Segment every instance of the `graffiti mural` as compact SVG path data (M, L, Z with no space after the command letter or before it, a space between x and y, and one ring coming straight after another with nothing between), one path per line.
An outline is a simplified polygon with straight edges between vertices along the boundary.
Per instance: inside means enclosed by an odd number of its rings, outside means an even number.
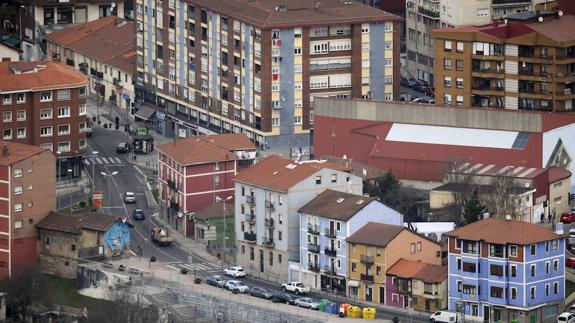
M116 257L124 255L129 250L129 246L131 235L130 229L131 225L127 221L125 218L117 221L104 233L104 243L106 250L106 254L110 254L111 256Z

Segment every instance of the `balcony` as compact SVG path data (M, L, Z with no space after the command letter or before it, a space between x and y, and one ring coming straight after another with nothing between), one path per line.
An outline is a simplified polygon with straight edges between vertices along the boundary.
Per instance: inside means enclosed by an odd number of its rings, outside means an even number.
M531 2L531 0L493 0L492 3L493 6L503 5L516 4L530 4Z
M329 265L323 266L322 271L325 274L331 276L337 276L337 272L335 268L335 265L332 264L331 266Z
M324 253L326 256L335 257L336 257L336 253L337 253L335 249L331 248L326 248L324 249Z
M319 225L316 225L308 224L308 233L313 234L319 234L320 232Z
M438 19L440 16L440 12L435 10L430 9L422 6L418 6L418 13L433 19Z
M274 219L270 218L266 218L265 221L265 226L270 228L274 228Z
M316 244L309 243L308 246L308 251L315 253L319 253L320 251L320 246Z
M477 73L482 73L499 74L504 74L504 70L501 68L486 68L474 67L472 70L472 72Z
M360 260L360 262L365 264L368 265L372 265L374 263L374 259L373 256L371 256L361 255Z
M255 233L245 232L244 233L244 240L248 242L255 243L256 241L256 235Z
M169 188L170 189L177 192L178 191L178 187L175 181L169 180L167 180L167 184Z
M275 209L275 208L274 204L269 201L265 201L265 208L270 211L274 211Z
M117 88L121 88L123 87L123 83L120 79L116 78L113 78L113 85L117 87Z
M351 63L335 63L333 64L310 64L310 72L317 72L328 71L341 70L350 69L351 67Z
M361 274L360 277L361 281L368 282L373 282L374 280L374 276L372 275L365 274Z
M324 231L324 235L327 237L334 238L336 238L336 231L332 229L326 228Z
M308 265L308 270L315 272L319 272L320 271L319 264L317 263L309 262Z
M245 221L250 224L255 224L255 214L245 214Z
M255 197L253 195L249 195L247 196L246 197L246 203L250 205L255 205Z
M264 237L262 242L263 246L268 247L274 247L275 245L275 243L273 239L271 238Z

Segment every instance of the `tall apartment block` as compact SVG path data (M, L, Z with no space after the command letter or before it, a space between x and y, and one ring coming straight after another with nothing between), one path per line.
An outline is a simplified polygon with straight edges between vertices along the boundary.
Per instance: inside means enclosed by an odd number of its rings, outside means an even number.
M313 102L315 97L324 96L350 98L398 99L399 49L398 25L401 18L375 8L351 1L328 0L318 1L264 1L218 0L204 1L156 0L138 0L136 4L137 38L136 85L139 96L158 106L157 115L158 129L166 135L173 135L177 126L180 136L185 128L187 134L222 132L244 133L261 148L268 149L289 146L308 151L310 144L309 132L313 127Z
M432 87L436 85L434 70L437 61L435 57L435 42L432 36L432 30L439 28L454 28L469 25L477 25L488 24L494 19L499 19L509 14L534 9L536 4L544 3L545 0L428 0L407 0L406 7L407 59L406 64L408 73L418 80L429 82Z
M441 99L443 104L452 105L561 112L572 111L575 97L575 34L568 32L575 24L575 16L565 14L559 12L524 12L508 16L504 22L480 26L470 26L453 29L441 29L433 32L436 39L436 97Z

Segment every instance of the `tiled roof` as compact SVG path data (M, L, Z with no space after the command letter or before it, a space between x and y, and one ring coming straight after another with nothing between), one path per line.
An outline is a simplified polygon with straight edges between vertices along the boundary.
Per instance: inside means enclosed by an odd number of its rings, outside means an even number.
M536 224L527 223L522 221L508 220L493 218L489 218L469 224L444 234L447 236L474 241L483 241L496 244L514 244L523 245L552 240L563 237L564 235L557 234L550 229Z
M212 135L196 137L205 141L216 145L229 151L248 150L254 150L257 148L254 144L246 135L242 134L220 134L216 135Z
M91 58L101 63L113 66L129 74L133 74L135 70L135 62L134 55L135 51L134 42L134 22L122 19L115 16L109 16L94 21L70 27L51 33L46 36L48 41L54 42L64 47Z
M223 218L223 202L217 202L211 204L200 210L195 213L194 217L205 220L214 219L218 219ZM235 212L234 203L230 202L226 204L226 217L234 217Z
M375 179L379 176L385 173L383 170L377 168L357 161L349 158L336 157L332 156L324 156L320 159L325 160L330 162L344 167L354 175L361 177L365 180Z
M242 171L234 180L240 182L281 192L287 192L291 187L300 182L324 168L328 168L340 171L344 171L343 167L323 161L299 163L273 155L266 158L254 165Z
M570 171L560 167L550 167L548 170L548 183L553 183L563 179L568 178L572 175Z
M17 143L12 142L0 141L0 165L7 166L11 165L15 163L46 151L48 151L47 149L36 146ZM4 146L7 146L8 155L2 157L2 151Z
M157 149L181 165L190 165L226 161L235 159L234 153L213 144L207 142L197 137L190 137L184 139L178 140L172 143L163 144L158 146Z
M448 276L447 266L428 264L416 261L411 261L403 259L400 259L386 271L386 275L391 275L403 278L409 278L418 280L429 283L442 283Z
M86 77L69 66L50 61L44 62L0 62L0 93L18 91L39 91L48 89L71 88L85 86L89 83ZM33 64L39 68L37 72L15 74L12 68L15 66L24 68L28 68L28 64Z
M107 230L112 224L118 221L122 221L124 218L120 216L112 216L99 213L72 215L55 212L50 212L50 214L38 223L36 226L41 229L51 230L77 234L81 233L81 229L88 229L103 232ZM131 227L132 225L128 220L127 222Z
M376 198L336 191L327 189L317 196L298 210L298 212L309 215L318 216L343 221L347 221L367 205L371 202L376 200Z
M189 0L190 3L259 27L282 27L295 26L332 25L356 23L363 23L393 21L398 21L403 19L390 13L353 1L349 1L337 0L213 0Z
M346 239L348 242L355 243L363 244L373 246L386 247L388 243L392 241L400 232L407 229L402 226L391 225L371 222L369 222L360 229L354 233Z

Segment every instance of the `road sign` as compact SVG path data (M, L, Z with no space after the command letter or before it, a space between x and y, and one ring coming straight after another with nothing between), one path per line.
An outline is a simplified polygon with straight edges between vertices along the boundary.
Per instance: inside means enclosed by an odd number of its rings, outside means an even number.
M92 205L95 207L101 207L103 203L103 196L104 196L103 192L99 191L95 191L93 194L92 201Z

